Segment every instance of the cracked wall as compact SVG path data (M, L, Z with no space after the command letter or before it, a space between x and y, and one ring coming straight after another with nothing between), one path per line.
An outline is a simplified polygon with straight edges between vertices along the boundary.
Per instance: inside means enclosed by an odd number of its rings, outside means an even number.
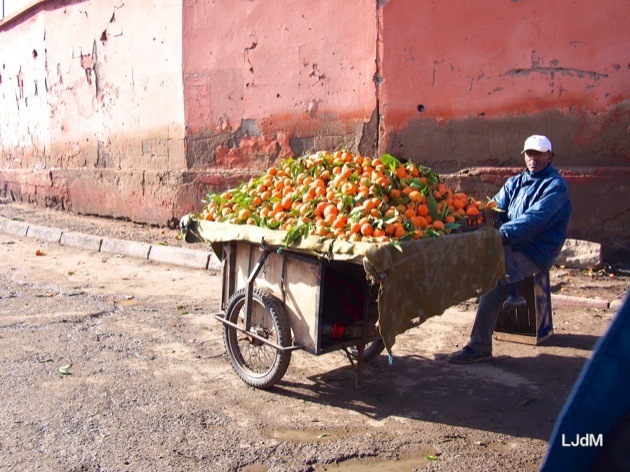
M187 136L187 159L189 168L201 170L216 167L229 174L248 170L254 172L265 168L279 158L303 154L314 150L346 148L375 152L376 127L367 127L377 107L373 77L375 73L376 35L375 4L361 0L325 0L315 3L304 0L285 2L215 2L207 1L184 2L184 81ZM373 139L366 139L365 132L372 132Z
M181 71L181 1L166 1L156 7L155 2L147 0L134 2L112 1L59 0L34 2L32 7L6 24L0 24L0 74L0 166L2 191L16 198L84 213L131 218L162 223L173 218L175 189L162 186L159 178L174 170L181 174L185 169L183 106ZM42 173L26 186L24 176ZM178 179L166 178L173 183Z

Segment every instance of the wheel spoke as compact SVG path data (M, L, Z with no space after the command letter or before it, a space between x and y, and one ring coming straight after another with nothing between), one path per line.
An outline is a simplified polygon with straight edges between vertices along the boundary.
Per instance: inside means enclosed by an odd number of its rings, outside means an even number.
M243 367L248 369L252 373L258 375L263 375L272 370L277 353L274 348L250 336L242 332L238 338L237 345L244 363ZM277 337L274 330L272 321L262 306L253 300L251 316L251 322L250 331L271 342L277 342ZM244 302L239 311L238 324L244 328L245 324Z

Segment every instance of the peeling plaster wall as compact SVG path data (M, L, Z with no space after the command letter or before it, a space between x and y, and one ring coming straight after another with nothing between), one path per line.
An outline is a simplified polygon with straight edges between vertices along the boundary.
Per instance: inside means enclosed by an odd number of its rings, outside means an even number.
M4 193L43 205L63 207L78 212L164 223L173 217L174 196L185 180L184 117L181 71L181 2L140 0L135 2L69 1L42 2L8 24L0 24L0 75L0 170ZM171 189L164 186L165 181L173 181L170 171L179 171Z
M478 2L394 0L381 2L379 14L379 96L381 119L379 153L387 152L420 162L445 175L453 175L455 185L479 195L493 195L508 176L524 168L520 153L523 140L531 134L546 134L551 138L557 155L556 165L567 175L574 207L569 236L603 243L606 258L630 260L630 206L627 201L630 172L630 5L627 1L567 0L518 0L495 2L489 7Z
M512 155L525 136L536 130L550 134L572 160L572 165L597 165L599 160L590 154L595 146L596 151L610 151L611 164L627 164L628 140L619 121L627 118L630 83L630 4L624 1L562 0L551 2L540 0L494 2L490 10L477 4L446 0L419 5L412 0L400 0L388 3L381 11L381 73L384 79L381 89L382 116L385 133L380 147L413 156L425 148L428 158L454 170L472 162L488 159L490 155ZM606 133L612 136L604 144Z
M316 2L307 0L234 2L229 0L184 1L184 79L187 134L187 158L189 168L197 170L216 168L231 174L262 169L278 158L303 154L314 150L346 148L374 154L376 148L376 127L372 123L377 110L376 92L373 80L376 69L376 20L375 3L362 0L323 0Z

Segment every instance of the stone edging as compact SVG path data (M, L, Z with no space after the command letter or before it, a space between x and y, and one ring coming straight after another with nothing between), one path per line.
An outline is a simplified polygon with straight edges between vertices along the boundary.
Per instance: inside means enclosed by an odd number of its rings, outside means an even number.
M0 217L0 231L12 235L22 237L30 237L48 242L99 252L118 254L196 269L221 271L221 262L212 251L200 251L200 250L149 244L133 241L101 237L92 235L42 226Z

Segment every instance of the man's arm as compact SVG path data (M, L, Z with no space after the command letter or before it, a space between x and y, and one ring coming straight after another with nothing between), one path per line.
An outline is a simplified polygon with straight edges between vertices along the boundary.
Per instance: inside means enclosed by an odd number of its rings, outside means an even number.
M499 191L493 198L497 205L496 208L500 210L499 215L499 219L502 224L508 222L508 217L507 212L515 191L516 183L518 177L514 177L507 180L506 182Z
M566 205L569 200L568 187L562 182L557 180L550 183L549 187L545 191L543 196L531 206L520 216L503 224L500 229L502 236L510 244L517 244L522 241L530 241L539 235L541 231L545 229L552 218L556 214Z

